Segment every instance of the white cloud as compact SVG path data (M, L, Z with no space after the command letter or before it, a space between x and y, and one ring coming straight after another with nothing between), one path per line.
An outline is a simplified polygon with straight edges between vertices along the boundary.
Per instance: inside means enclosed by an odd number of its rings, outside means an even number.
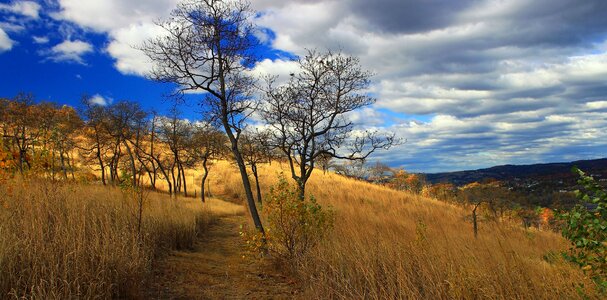
M89 103L91 104L103 106L106 106L112 103L112 99L110 98L105 98L102 96L98 94L95 94L94 96L89 99Z
M0 10L8 11L13 13L18 14L34 19L38 19L41 8L40 4L33 1L13 1L12 4L0 4Z
M14 41L10 39L8 35L5 32L5 31L0 28L0 53L3 52L11 50L14 44Z
M143 52L135 49L144 41L151 37L159 35L162 31L154 24L156 20L167 17L171 11L180 0L133 0L129 1L117 0L59 0L60 11L56 14L54 18L71 21L80 26L94 31L107 33L110 38L110 42L105 50L115 59L115 67L122 73L143 76L149 72L151 65L148 59Z
M96 0L59 0L60 11L57 16L58 18L71 21L81 26L100 32L108 32L138 24L147 23L151 23L158 18L167 16L179 1L177 0L106 0L102 1Z
M109 44L106 50L116 61L115 66L122 74L131 74L143 76L150 71L152 64L148 57L141 51L136 48L148 39L163 34L159 27L151 23L142 23L144 24L133 25L112 31L110 35L114 38Z
M33 36L32 38L35 43L38 44L45 44L49 42L49 38L45 36Z
M607 22L603 15L605 5L603 0L588 1L583 6L574 0L469 0L453 1L343 0L255 0L251 4L261 11L258 24L272 30L273 35L260 33L260 37L277 49L302 55L306 49L341 49L344 53L359 56L364 67L376 73L371 89L379 100L374 107L352 113L353 119L375 127L381 119L397 120L392 129L410 141L398 150L376 154L380 158L399 164L403 162L414 164L417 170L469 168L501 163L540 161L568 157L584 158L601 146L605 148L605 95L607 91L604 80L607 75ZM60 9L58 17L94 31L108 33L110 40L105 51L115 59L115 68L125 74L145 75L151 65L143 53L133 48L148 38L160 33L153 24L154 20L167 17L177 0L105 0L59 0ZM283 81L297 68L290 60L268 60L258 62L252 72L259 74L280 74Z
M52 47L48 53L50 55L50 59L56 62L72 62L81 64L85 64L83 56L88 53L93 52L93 46L89 43L83 41L77 40L73 41L67 40L63 42Z
M287 60L275 59L277 60L264 59L256 64L254 68L250 71L252 75L261 77L272 76L278 76L276 83L278 85L282 84L289 80L291 74L299 72L298 66L297 62L291 60Z

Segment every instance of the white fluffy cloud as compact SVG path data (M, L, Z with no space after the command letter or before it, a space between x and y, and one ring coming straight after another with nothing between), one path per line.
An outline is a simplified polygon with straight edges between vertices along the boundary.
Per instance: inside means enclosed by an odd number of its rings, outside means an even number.
M151 65L147 57L140 51L136 49L144 40L162 33L154 23L157 19L166 18L179 1L175 0L133 0L129 1L115 0L100 1L96 0L59 0L60 11L56 14L56 18L73 22L83 27L94 31L109 34L110 40L106 50L115 60L115 67L124 74L145 75L150 69Z
M0 4L0 10L9 11L9 12L25 16L30 18L37 19L39 18L39 13L41 9L41 5L33 1L14 1L10 4Z
M510 0L376 0L295 0L291 1L260 0L251 2L261 13L257 23L271 30L275 37L265 35L276 49L303 55L305 48L340 49L345 53L359 56L364 66L376 73L371 90L379 100L373 108L357 112L351 117L375 127L381 119L391 120L386 125L409 141L391 152L378 153L378 158L418 170L460 169L512 162L518 163L589 158L603 155L607 146L604 131L607 87L604 83L607 73L607 20L604 16L607 4L604 0L590 0L581 6L577 0L542 0L532 1ZM133 47L159 32L152 21L167 16L178 0L105 0L59 0L60 10L58 17L94 31L107 33L111 39L106 50L116 61L115 66L121 73L143 75L151 68L147 58ZM295 68L292 62L280 60L263 60L252 71L261 74L280 74L284 81Z
M14 42L14 41L11 40L4 30L0 28L0 53L3 52L11 50L13 46Z
M98 94L95 94L94 96L89 99L89 103L91 104L103 106L106 106L112 103L112 99L110 98L105 98L102 96Z
M86 54L93 52L93 46L89 43L83 41L77 40L73 41L69 40L66 40L61 43L54 46L48 52L50 59L56 62L72 62L81 64L85 64L83 57Z

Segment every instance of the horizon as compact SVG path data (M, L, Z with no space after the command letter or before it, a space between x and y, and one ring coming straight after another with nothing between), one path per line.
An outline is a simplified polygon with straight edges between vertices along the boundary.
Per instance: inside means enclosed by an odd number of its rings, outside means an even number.
M517 0L499 1L440 1L436 2L384 0L371 3L362 0L342 1L289 1L261 0L251 4L258 12L254 21L261 29L257 37L262 44L256 51L259 58L253 71L260 74L289 74L294 68L290 58L304 53L305 49L337 49L360 58L364 67L375 73L370 91L378 103L349 115L359 127L393 131L408 142L389 150L375 153L369 161L379 161L414 172L433 173L473 170L508 164L519 165L587 160L605 156L607 147L607 85L603 82L607 72L607 20L603 15L607 5L604 1L586 1L583 6L573 0L522 2ZM37 99L76 106L83 94L90 94L100 106L124 99L138 101L146 109L156 108L162 113L171 105L165 96L175 89L173 85L156 83L144 78L150 66L144 55L133 47L158 33L153 21L167 16L177 0L139 1L52 0L28 1L16 0L0 4L0 63L6 70L0 81L0 97L12 98L19 92L32 92ZM198 113L195 105L190 105L184 118L196 118ZM192 103L198 95L187 95Z

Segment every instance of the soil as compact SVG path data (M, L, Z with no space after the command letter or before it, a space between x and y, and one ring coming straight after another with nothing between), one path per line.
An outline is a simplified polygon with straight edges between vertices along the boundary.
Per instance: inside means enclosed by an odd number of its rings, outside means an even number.
M196 242L192 250L186 251L176 251L161 260L155 265L153 278L144 294L146 299L289 299L298 298L301 290L296 280L286 272L275 265L270 258L264 258L256 257L246 250L245 243L239 234L240 225L246 223L245 217L241 215L220 216Z

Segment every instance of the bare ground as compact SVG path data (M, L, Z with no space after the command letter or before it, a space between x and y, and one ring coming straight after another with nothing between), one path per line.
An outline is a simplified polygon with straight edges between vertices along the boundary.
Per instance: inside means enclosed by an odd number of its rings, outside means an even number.
M154 276L145 294L147 299L288 299L297 298L299 291L297 282L280 270L267 258L255 258L247 252L243 239L239 235L240 225L246 222L244 215L229 215L219 217L196 243L193 250L187 251L177 251L160 261L154 268Z

